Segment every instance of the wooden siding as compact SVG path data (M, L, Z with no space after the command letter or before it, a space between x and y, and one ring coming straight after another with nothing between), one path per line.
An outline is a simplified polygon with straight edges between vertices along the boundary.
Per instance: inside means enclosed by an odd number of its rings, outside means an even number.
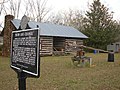
M79 39L66 39L66 45L70 45L74 46L77 45L83 45L83 40Z
M63 53L59 55L62 55L65 51L69 51L73 49L72 48L76 46L83 45L83 40L79 39L68 39L60 37L49 37L43 36L45 37L41 36L40 39L40 55L43 56L52 55L56 53Z
M51 37L41 36L40 39L40 55L43 56L48 55L52 55L53 51L53 37Z
M79 39L66 39L65 43L66 41L65 50L66 51L72 51L74 47L80 47L78 46L83 45L83 40Z

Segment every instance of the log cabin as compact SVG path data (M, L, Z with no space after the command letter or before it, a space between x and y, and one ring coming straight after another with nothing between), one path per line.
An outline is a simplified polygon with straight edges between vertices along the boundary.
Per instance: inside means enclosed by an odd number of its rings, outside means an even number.
M40 55L42 56L51 55L55 54L56 50L58 52L63 52L70 51L71 49L71 47L75 47L77 45L81 45L83 44L83 40L88 38L88 37L76 29L72 27L68 26L60 25L49 23L42 23L33 21L29 21L27 25L26 29L31 29L39 27L40 33ZM10 15L6 15L5 18L4 28L2 32L3 34L3 55L5 56L9 56L10 54L11 37L11 32L14 30L19 30L20 28L20 26L21 20L17 19L14 19L14 16Z

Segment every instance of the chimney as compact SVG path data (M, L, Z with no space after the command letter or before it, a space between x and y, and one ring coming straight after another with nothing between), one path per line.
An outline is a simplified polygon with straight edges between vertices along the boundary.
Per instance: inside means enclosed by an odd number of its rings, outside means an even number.
M13 21L14 17L13 15L6 15L5 18L4 26L3 33L3 53L2 51L3 56L9 56L10 54L11 40L11 35L12 31L14 28L13 24L11 22L12 19Z
M12 19L13 21L14 17L13 15L6 15L5 17L4 28L7 26L9 26L11 21Z

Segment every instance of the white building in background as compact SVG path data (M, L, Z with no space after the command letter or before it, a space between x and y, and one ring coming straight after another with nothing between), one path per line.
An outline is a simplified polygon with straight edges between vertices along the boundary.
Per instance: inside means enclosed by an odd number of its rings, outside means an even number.
M0 32L0 45L3 45L3 36L1 34L1 30Z
M0 36L0 45L3 45L3 37Z
M109 45L107 45L107 50L110 51L116 52L120 52L120 42L115 42L117 43L113 43Z

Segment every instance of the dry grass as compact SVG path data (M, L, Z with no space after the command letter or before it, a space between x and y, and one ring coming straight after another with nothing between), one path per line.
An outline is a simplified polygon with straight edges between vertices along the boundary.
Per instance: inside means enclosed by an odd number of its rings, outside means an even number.
M120 54L115 54L115 63L107 62L107 54L87 54L87 56L91 56L93 60L93 67L85 67L83 68L74 66L71 60L71 56L63 56L55 57L57 56L51 57L42 57L41 60L41 72L40 70L41 75L40 78L27 78L27 90L120 90ZM0 90L17 90L17 83L18 85L17 77L16 73L10 68L10 59L8 58L0 57Z

